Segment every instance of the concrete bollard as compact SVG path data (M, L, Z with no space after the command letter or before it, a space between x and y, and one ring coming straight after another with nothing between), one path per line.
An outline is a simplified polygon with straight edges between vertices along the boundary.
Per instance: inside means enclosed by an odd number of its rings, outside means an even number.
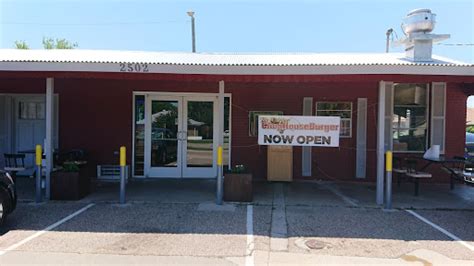
M388 210L392 209L392 166L393 156L392 151L387 151L386 154L386 184L385 203L385 209Z
M120 200L119 198L120 204L124 204L126 203L125 194L126 191L125 190L126 179L125 175L126 159L126 148L127 147L124 146L120 147Z
M42 170L42 146L40 145L36 145L35 153L36 175L36 185L35 202L39 204L42 200L42 190L41 186Z
M222 168L223 162L223 157L222 159L223 154L223 150L222 146L220 146L218 147L217 156L217 165L218 169L217 178L217 187L216 204L218 205L222 205L223 197L223 166Z

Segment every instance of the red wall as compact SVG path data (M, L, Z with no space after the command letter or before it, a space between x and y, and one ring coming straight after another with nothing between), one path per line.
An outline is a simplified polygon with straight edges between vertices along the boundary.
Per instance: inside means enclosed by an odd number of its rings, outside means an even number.
M313 178L325 178L350 179L354 177L355 159L356 132L355 127L357 119L356 111L357 103L357 98L368 98L368 149L373 151L368 151L368 173L373 176L374 170L376 140L375 135L375 124L374 116L376 109L376 105L378 82L345 83L337 82L320 82L316 83L236 83L226 84L226 89L229 88L232 93L232 117L233 121L232 128L233 164L242 163L248 165L258 177L265 177L266 169L261 166L266 166L266 147L256 145L257 137L248 137L248 111L261 111L265 110L276 111L282 111L288 115L302 115L302 109L303 97L313 97L314 102L319 101L349 101L353 103L353 115L352 138L341 138L339 148L313 148ZM301 177L301 147L294 147L294 176L297 178ZM314 113L315 102L312 107Z
M380 80L389 80L399 82L425 82L449 80L447 94L446 147L448 156L462 154L464 149L466 101L468 96L461 86L461 81L457 82L451 77L436 77L361 75L289 77L285 80L280 77L267 76L255 78L243 77L239 80L235 76L231 78L222 77L226 82L226 93L232 93L232 164L245 164L250 168L256 178L264 178L266 174L266 147L256 145L257 137L248 137L248 111L282 111L288 115L301 115L303 97L313 97L314 101L349 101L353 103L352 138L341 138L340 148L313 148L313 178L330 179L354 179L357 114L357 98L368 98L367 169L368 180L375 180L376 158L376 132L378 85ZM60 145L61 149L83 148L90 153L90 163L115 163L119 158L113 153L122 145L128 146L128 160L131 161L132 133L132 91L203 92L218 92L218 84L215 77L192 75L186 76L180 75L172 77L160 75L136 76L98 73L95 79L93 74L78 73L77 75L67 73L55 76L55 92L59 93ZM29 73L36 78L23 77L24 73L18 74L0 73L0 92L19 93L44 93L46 74ZM301 179L301 148L294 147L294 176ZM437 175L437 181L446 181L446 175Z

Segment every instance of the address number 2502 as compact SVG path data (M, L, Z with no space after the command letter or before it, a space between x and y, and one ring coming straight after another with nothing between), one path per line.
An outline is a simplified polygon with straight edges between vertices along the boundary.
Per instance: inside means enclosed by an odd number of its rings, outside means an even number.
M149 64L143 63L120 63L120 72L149 72L148 65Z

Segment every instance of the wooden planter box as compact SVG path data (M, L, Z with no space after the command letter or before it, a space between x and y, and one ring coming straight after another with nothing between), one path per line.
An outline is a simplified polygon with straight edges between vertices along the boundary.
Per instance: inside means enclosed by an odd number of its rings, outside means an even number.
M87 167L81 167L79 172L69 172L59 171L51 173L51 200L78 200L82 198L90 193L90 184L91 182L90 177L87 173Z
M245 202L251 202L253 199L252 178L252 174L239 174L229 173L225 174L224 181L224 201Z

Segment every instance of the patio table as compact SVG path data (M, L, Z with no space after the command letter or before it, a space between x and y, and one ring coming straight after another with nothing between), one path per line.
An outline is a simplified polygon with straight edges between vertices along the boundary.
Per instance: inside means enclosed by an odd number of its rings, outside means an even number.
M440 164L444 170L445 169L450 175L450 189L454 189L454 179L460 177L460 175L464 175L464 165L466 162L465 158L460 157L456 157L448 158L444 156L440 156L439 158L422 158L427 161L429 162L421 169L423 170L427 168L432 164ZM459 164L457 168L455 164ZM453 165L448 165L450 164L454 164L454 168Z
M433 164L440 164L445 167L447 166L444 166L448 163L461 163L465 161L460 159L454 158L448 158L443 155L438 156L440 157L430 157L424 158L424 157L421 159L428 161L420 170L421 171L423 171Z
M427 162L422 167L417 170L415 169L418 173L419 171L421 175L426 174L431 176L431 174L425 173L428 167L434 164L438 164L448 172L451 176L451 190L454 185L454 179L453 181L454 176L457 176L457 169L448 165L454 163L465 163L465 160L454 157L447 157L443 155L437 157L427 157L427 158L415 156L405 157L405 159L412 160L423 160ZM419 195L419 178L414 178L415 188L415 196Z

